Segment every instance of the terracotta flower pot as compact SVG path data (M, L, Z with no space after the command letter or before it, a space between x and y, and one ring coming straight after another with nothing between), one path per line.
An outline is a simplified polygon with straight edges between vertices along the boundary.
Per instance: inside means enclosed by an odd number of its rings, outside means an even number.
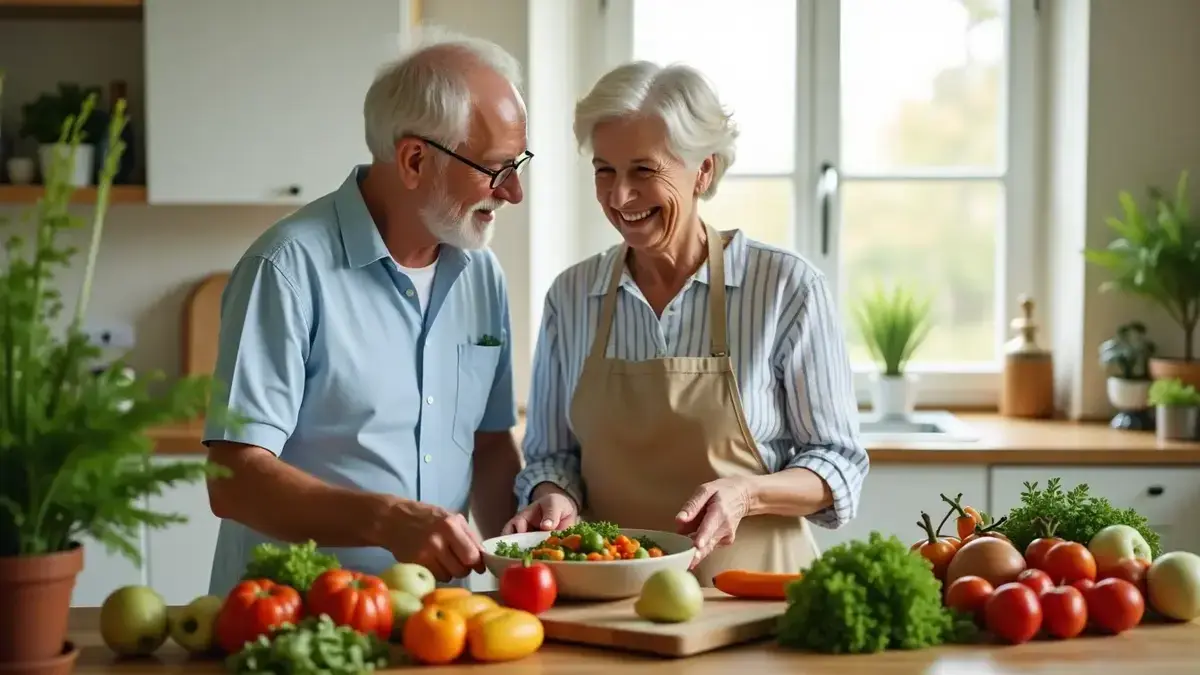
M1185 385L1191 385L1200 390L1200 359L1189 360L1170 358L1152 358L1149 364L1151 377L1155 380L1170 379L1179 379Z
M67 551L45 555L0 557L0 672L7 665L19 665L42 661L51 661L63 655L67 636L71 599L77 576L83 568L83 548L77 545Z

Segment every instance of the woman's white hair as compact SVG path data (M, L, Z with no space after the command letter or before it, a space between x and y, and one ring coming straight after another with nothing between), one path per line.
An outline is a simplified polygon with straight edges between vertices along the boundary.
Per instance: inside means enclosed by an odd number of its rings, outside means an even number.
M595 126L607 120L636 115L655 115L665 123L670 150L690 168L697 168L702 160L714 156L714 169L711 182L700 198L708 199L715 195L720 179L735 160L738 131L730 113L726 111L713 87L701 72L685 64L675 64L664 67L649 61L635 61L617 67L600 78L587 95L577 102L575 109L574 133L580 149L590 145Z
M460 60L456 66L441 56L464 56L498 73L520 90L522 77L519 62L509 53L493 42L452 32L439 27L427 26L420 29L415 47L399 59L381 69L366 94L363 107L366 145L376 161L394 161L396 141L405 136L421 136L453 148L468 138L473 98ZM439 152L438 160L445 161L447 157Z

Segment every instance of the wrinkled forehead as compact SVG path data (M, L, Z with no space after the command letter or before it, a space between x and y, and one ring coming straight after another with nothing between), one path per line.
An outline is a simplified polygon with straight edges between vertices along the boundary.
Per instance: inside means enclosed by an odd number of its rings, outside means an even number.
M665 159L672 156L666 125L657 115L632 115L602 120L592 129L591 142L594 161L613 164L640 161L646 159Z

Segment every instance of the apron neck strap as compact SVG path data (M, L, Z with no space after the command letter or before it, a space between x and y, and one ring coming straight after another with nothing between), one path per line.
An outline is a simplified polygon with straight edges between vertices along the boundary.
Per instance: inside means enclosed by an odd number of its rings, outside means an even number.
M709 308L711 327L711 341L712 357L727 357L726 289L725 284L724 255L724 243L719 233L712 227L706 224L709 274ZM614 261L607 290L602 303L597 331L592 344L590 358L598 359L604 357L615 313L616 303L621 280L629 250L628 245L623 244Z

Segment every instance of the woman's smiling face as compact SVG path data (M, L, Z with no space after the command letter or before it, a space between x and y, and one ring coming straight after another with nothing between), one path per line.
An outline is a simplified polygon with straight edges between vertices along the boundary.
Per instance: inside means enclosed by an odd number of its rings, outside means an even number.
M705 189L711 179L713 164L711 157L704 160L698 170L691 170L670 151L666 125L656 116L631 116L602 122L595 127L592 136L594 178L597 199L607 217L632 249L663 250L699 223L696 213L697 195Z

